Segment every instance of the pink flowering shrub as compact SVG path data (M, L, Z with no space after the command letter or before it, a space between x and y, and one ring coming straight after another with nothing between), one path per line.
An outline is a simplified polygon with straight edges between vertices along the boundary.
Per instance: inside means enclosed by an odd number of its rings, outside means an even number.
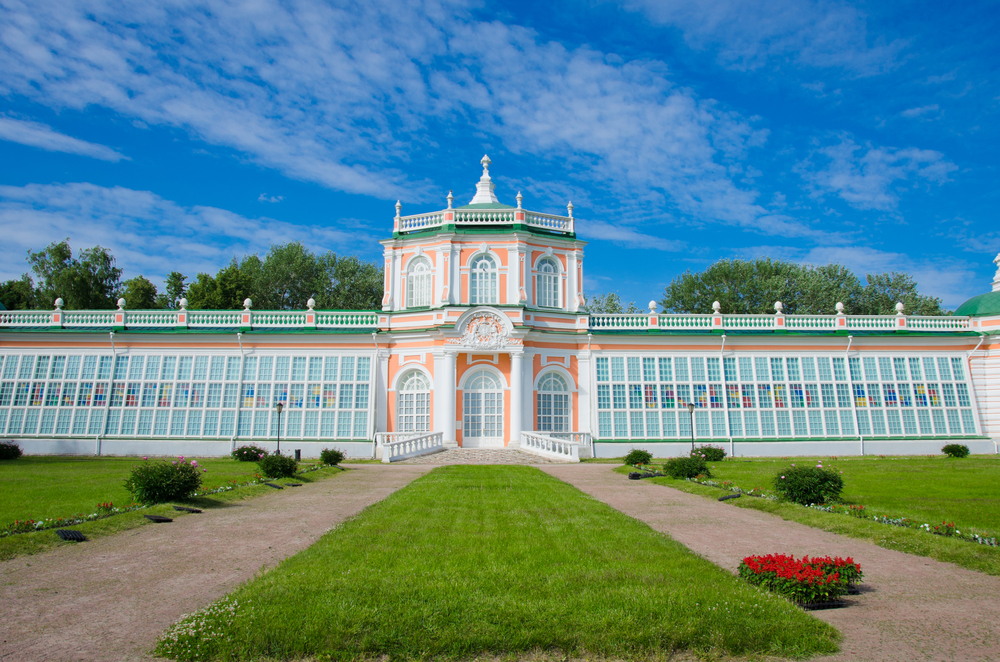
M262 457L267 454L267 451L255 445L251 444L238 447L232 451L231 456L235 460L243 462L257 462Z

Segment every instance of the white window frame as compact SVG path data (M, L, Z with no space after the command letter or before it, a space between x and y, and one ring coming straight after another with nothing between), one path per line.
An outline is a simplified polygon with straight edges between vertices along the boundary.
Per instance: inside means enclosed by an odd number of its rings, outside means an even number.
M535 430L544 432L568 432L572 430L571 390L565 377L557 371L550 371L543 374L539 379L536 391L536 421ZM558 400L562 406L563 413L559 414L555 413ZM553 382L558 388L552 388Z
M431 386L428 378L421 370L411 370L401 377L397 388L396 427L397 432L425 432L430 431L430 400Z
M433 298L433 269L428 258L420 256L410 260L407 271L407 285L406 308L427 307L431 306Z
M469 301L471 305L478 305L499 304L498 272L499 273L496 259L488 253L479 253L472 258L469 263ZM489 263L489 267L482 267L485 263Z
M548 256L540 259L536 267L536 302L539 307L552 308L560 308L562 300L561 295L561 272L557 260ZM549 267L550 271L543 271L545 267Z

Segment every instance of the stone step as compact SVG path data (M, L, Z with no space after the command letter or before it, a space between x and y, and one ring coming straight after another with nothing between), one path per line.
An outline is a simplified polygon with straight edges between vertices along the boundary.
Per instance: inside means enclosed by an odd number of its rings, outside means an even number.
M487 449L459 448L403 460L392 464L417 464L440 465L475 464L485 465L490 464L520 465L559 464L554 461L518 450L510 449Z

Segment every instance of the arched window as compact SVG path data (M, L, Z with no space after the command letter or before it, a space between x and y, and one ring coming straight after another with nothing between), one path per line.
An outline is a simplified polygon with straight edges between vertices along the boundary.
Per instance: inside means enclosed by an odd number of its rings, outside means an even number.
M407 301L406 306L409 308L430 306L432 301L432 275L430 262L424 257L411 259L408 271L407 282Z
M484 253L474 258L470 265L470 304L498 304L498 282L496 265L492 257Z
M541 307L549 307L556 308L560 307L559 284L559 272L558 267L554 259L550 258L544 258L538 263L537 274L537 305Z
M570 432L570 399L567 385L562 376L555 372L551 372L542 377L537 390L537 431Z
M503 447L503 429L504 399L503 386L499 379L490 370L478 370L470 375L466 380L463 392L463 446L474 447Z
M420 432L429 431L430 391L429 383L423 373L414 370L402 378L397 394L397 432Z

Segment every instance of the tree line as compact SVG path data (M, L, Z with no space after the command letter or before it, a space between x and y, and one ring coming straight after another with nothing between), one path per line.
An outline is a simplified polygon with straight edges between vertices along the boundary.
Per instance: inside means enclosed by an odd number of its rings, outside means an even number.
M718 261L704 271L695 273L688 271L674 278L667 287L660 303L665 313L711 314L713 301L719 301L723 314L749 314L774 313L774 302L782 301L784 314L834 314L836 302L844 303L844 313L855 315L890 315L896 313L895 304L902 301L907 315L946 315L939 298L921 294L913 277L904 272L872 273L866 275L863 281L845 266L835 263L817 266L761 258L754 260L726 259ZM631 301L626 307L615 292L590 296L587 306L591 312L619 314L645 312Z
M233 259L215 274L199 273L192 280L176 270L167 275L163 293L142 274L126 280L111 251L101 246L80 250L75 257L67 239L27 255L31 272L0 284L0 301L8 310L51 309L56 298L62 298L66 309L112 309L117 307L117 299L124 298L129 309L175 309L181 297L187 299L189 309L213 309L228 310L242 308L244 299L251 298L256 309L279 310L303 310L310 298L314 298L318 309L371 310L380 308L383 289L383 269L380 264L362 261L356 256L337 256L334 252L313 253L297 242L271 246L264 258L255 254Z

